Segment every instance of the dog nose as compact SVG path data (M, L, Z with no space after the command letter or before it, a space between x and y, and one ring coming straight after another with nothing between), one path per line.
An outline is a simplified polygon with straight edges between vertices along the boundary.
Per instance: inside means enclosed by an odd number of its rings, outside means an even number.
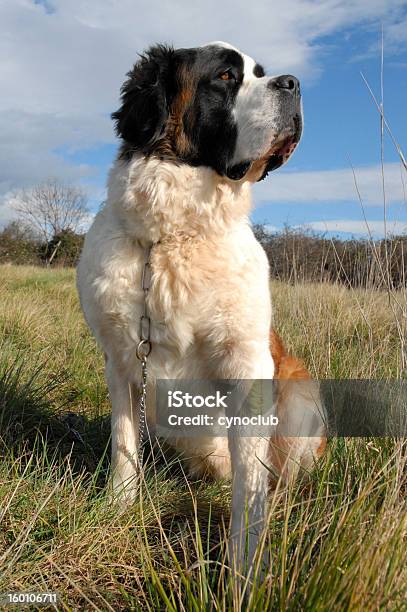
M286 74L288 75L283 75L270 79L270 80L267 86L271 89L283 90L287 90L293 93L299 94L300 90L300 84L298 79L294 75Z

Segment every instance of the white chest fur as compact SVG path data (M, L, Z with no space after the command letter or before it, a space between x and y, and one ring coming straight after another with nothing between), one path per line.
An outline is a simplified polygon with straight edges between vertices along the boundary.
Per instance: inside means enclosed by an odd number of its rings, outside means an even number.
M106 353L120 353L120 360L129 372L135 368L135 348L139 339L139 324L144 298L141 288L142 267L148 243L160 240L151 253L152 283L148 298L148 305L152 321L151 336L155 346L150 363L155 375L165 377L205 377L209 374L205 360L213 361L210 347L207 355L203 346L207 339L218 351L220 342L226 348L246 331L248 337L263 338L267 345L271 314L268 281L268 264L265 254L253 235L246 216L251 202L247 186L230 186L214 179L212 170L186 167L175 172L170 165L136 161L125 168L120 162L111 174L108 201L105 208L98 214L87 236L78 271L78 286L85 316L97 339Z

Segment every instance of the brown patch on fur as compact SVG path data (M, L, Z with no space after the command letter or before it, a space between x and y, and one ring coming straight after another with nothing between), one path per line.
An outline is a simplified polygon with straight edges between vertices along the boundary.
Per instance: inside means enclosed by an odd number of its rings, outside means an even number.
M320 458L324 453L326 449L327 444L327 440L325 437L321 437L321 442L316 452L317 457Z
M289 355L284 355L281 360L278 372L274 377L279 381L277 387L278 402L283 403L288 402L288 399L291 393L296 392L298 393L298 387L293 386L293 382L298 381L311 381L311 375L305 367L302 361ZM313 384L318 384L314 382Z
M164 136L160 141L157 147L154 152L166 159L176 159L188 156L192 151L193 146L186 134L183 127L183 118L194 95L196 87L194 80L187 67L183 66L179 70L177 77L179 85L179 91L174 100L171 106L170 112L166 127Z
M285 348L283 344L282 340L275 330L271 327L270 334L270 348L274 363L275 367L275 376L277 379L282 359L286 354Z
M301 360L291 356L285 355L281 361L279 370L277 378L280 380L310 380L311 376Z
M277 379L277 410L278 414L282 407L290 405L290 395L299 392L298 388L292 384L295 381L309 381L312 386L319 384L311 380L311 376L304 364L300 359L287 354L286 350L280 337L272 327L270 333L270 348L275 366L275 379ZM296 438L277 435L270 443L269 456L272 464L276 470L286 478L289 470L289 463L287 459L300 441ZM320 458L325 452L327 441L325 437L321 437L319 446L316 451L316 458ZM311 394L319 391L317 385L314 390L310 387Z
M192 147L191 143L187 137L183 128L183 117L193 97L195 88L190 76L187 72L183 79L181 90L175 99L171 112L171 118L173 133L175 148L182 155L186 155L190 153Z
M288 355L286 351L281 338L273 328L270 329L270 348L275 367L275 378L279 380L308 380L312 378L301 360L295 357Z

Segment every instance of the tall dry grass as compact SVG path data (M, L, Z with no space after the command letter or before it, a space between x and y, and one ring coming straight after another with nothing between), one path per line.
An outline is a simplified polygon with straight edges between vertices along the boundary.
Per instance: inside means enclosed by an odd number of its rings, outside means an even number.
M263 545L269 557L269 576L243 600L225 570L225 534L231 490L228 482L188 481L177 457L148 461L138 501L121 514L107 502L106 481L109 465L109 405L103 375L102 358L82 319L75 290L73 271L4 266L0 270L0 592L15 590L56 591L60 594L59 609L128 610L132 609L205 610L260 610L402 609L406 600L406 443L393 439L332 439L327 455L308 481L300 482L288 490L277 489L271 496L271 513L267 539ZM400 377L404 375L399 323L395 319L386 291L349 290L342 286L325 284L291 285L275 281L272 288L276 326L291 350L304 357L314 374L323 377Z

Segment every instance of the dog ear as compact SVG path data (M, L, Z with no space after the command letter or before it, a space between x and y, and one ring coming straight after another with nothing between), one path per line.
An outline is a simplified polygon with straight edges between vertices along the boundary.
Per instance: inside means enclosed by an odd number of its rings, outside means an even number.
M170 87L171 64L174 56L174 49L168 46L158 45L149 49L146 53L142 55L139 61L127 75L128 79L124 83L121 89L121 100L122 104L118 111L112 114L117 135L137 149L147 152L149 148L162 134L168 117L168 94Z

